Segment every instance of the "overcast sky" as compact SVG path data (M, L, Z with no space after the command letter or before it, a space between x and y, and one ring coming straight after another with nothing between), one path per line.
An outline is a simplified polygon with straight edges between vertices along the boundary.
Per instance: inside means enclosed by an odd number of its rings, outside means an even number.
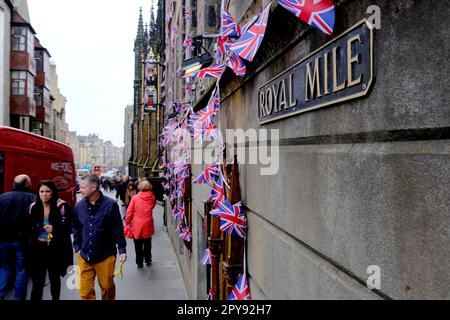
M30 17L31 22L42 45L48 49L57 68L60 92L69 100L66 106L69 129L83 135L96 132L103 140L110 140L117 146L123 146L124 118L124 110L127 104L133 104L134 57L133 48L136 35L140 7L143 7L144 24L149 21L151 3L158 1L152 0L28 0Z

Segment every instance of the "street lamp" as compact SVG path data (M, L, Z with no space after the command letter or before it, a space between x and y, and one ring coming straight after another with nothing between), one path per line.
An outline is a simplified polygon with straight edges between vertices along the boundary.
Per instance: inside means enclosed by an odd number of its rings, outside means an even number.
M194 57L185 60L182 65L178 70L178 76L182 78L194 72L207 67L213 63L214 59L208 51L203 45L203 39L213 39L218 37L218 35L201 35L193 38ZM201 54L202 47L206 52Z

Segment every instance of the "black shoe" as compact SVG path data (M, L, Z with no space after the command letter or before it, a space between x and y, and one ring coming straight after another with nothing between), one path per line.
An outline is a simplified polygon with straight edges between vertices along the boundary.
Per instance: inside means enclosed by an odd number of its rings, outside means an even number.
M137 264L137 268L140 268L138 269L143 268L143 264Z
M148 267L152 266L152 262L150 261L151 262L147 262L146 265Z

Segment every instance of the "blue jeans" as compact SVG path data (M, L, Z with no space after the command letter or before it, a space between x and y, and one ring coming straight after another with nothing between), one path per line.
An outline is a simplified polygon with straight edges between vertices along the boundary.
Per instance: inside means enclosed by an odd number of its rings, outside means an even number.
M0 243L0 297L4 297L6 294L7 286L11 276L13 268L15 267L16 278L15 281L15 300L25 300L27 295L28 275L25 269L24 262L24 249L22 243Z

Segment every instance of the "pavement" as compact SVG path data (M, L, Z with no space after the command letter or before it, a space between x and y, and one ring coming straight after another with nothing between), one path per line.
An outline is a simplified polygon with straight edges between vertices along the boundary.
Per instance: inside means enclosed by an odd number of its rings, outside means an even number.
M132 239L127 239L127 260L123 267L123 279L119 276L115 277L116 291L116 300L186 300L187 296L181 273L172 244L164 227L163 222L163 208L157 204L153 211L155 226L155 234L152 240L152 266L138 269L135 263L135 258L134 245ZM70 289L72 282L70 273L62 281L61 300L80 300L77 289ZM50 285L48 282L44 290L44 300L51 300L50 289ZM101 299L100 289L96 280L96 291L97 299ZM115 193L104 192L105 195L114 198ZM31 280L27 297L29 298L31 291ZM8 300L13 298L13 291L7 297ZM116 270L118 265L116 261Z

